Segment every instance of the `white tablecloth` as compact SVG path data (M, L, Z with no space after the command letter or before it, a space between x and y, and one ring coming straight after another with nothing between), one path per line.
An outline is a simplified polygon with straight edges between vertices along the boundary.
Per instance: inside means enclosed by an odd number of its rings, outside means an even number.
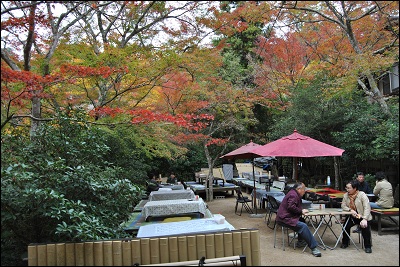
M222 224L217 224L214 219L210 218L211 219L194 219L186 221L165 223L156 223L143 226L140 227L137 236L138 238L149 237L154 237L171 235L182 234L196 233L207 232L214 232L234 230L235 229L231 224L226 221Z
M160 184L160 188L171 188L173 190L184 190L184 186L181 184Z
M164 200L160 201L150 201L145 204L142 211L143 216L147 220L149 216L157 217L162 216L174 215L179 214L193 213L197 212L205 215L207 207L205 202L201 198L197 201L190 201L187 199Z
M169 191L152 191L149 196L149 201L169 200L178 199L194 199L195 195L193 191L191 190L173 190Z

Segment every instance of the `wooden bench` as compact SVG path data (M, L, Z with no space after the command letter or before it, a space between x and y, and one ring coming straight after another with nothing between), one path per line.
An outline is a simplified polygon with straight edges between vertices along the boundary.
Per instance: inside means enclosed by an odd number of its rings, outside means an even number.
M399 216L399 208L392 208L390 209L371 209L371 216L372 214L374 221L376 216L377 217L378 229L378 235L382 235L383 230L384 231L392 231L399 230L399 221L392 218L393 217ZM386 217L396 225L393 227L382 227L382 217Z
M231 257L237 255L242 255L246 257L246 264L250 266L261 266L260 238L259 229L241 229L237 230L208 233L198 233L182 235L148 238L133 238L113 240L104 240L72 243L28 244L28 266L116 266L126 266L156 264L163 264L190 261L198 261L204 257L207 262L215 258ZM226 261L223 263L233 265L232 261Z
M236 255L238 256L220 257L221 258L206 259L203 256L200 260L186 261L181 262L165 263L158 264L140 265L136 265L139 266L204 266L246 266L246 256L242 255Z

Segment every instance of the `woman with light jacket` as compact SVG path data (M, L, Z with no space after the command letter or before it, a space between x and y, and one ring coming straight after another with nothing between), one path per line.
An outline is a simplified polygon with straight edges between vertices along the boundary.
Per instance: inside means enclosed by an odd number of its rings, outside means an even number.
M373 190L374 195L378 197L378 200L375 202L370 202L371 209L372 208L378 209L387 208L392 208L394 204L393 189L391 183L390 183L386 180L386 176L384 172L377 172L375 176L376 180L376 184Z
M368 197L363 191L359 191L358 188L359 184L357 180L352 180L346 184L346 193L344 194L341 206L344 211L351 211L351 215L349 215L348 222L345 228L346 233L343 234L342 243L341 248L346 249L349 244L349 240L350 230L352 226L356 225L360 225L361 232L364 240L364 247L366 253L372 253L371 244L371 233L370 222L372 218L370 205Z

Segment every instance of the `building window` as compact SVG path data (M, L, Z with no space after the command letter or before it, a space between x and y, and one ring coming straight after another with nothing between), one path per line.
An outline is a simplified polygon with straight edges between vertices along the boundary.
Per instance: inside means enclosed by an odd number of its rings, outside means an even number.
M396 93L397 95L399 90L399 86L398 63L391 68L391 71L386 73L380 77L378 84L380 90L383 94L384 95L390 95Z

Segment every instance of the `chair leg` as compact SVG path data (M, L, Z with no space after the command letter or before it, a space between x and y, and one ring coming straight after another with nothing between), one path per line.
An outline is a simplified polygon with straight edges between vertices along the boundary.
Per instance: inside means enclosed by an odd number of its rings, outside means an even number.
M269 225L271 221L272 216L272 212L271 212L268 214L267 225L270 229L274 229L276 223L276 219L273 226L272 227L270 226Z
M293 237L290 236L289 233L292 229L289 228L281 225L278 225L275 219L273 230L274 228L274 249L276 246L276 236L277 228L280 227L281 231L282 244L282 248L285 252L285 239L287 238L288 240L288 247L293 241L293 248L296 249L296 244L295 240L298 236L298 233L294 231L293 232ZM286 235L287 237L285 237L285 233Z
M250 214L253 214L253 212L249 205L248 206L247 202L244 202L242 205L242 209L244 205L245 210Z
M290 236L289 231L290 230L292 229L286 228L287 232L288 240L288 245L290 245L293 241L293 247L295 251L296 247L296 244L295 239L296 239L298 234L296 233L298 232L293 231L293 237Z
M266 213L267 221L267 225L269 225L271 218L272 213L271 210L268 214L268 217L267 215Z
M274 249L276 246L276 231L277 225L275 222L274 227Z
M361 232L359 232L358 235L359 239L359 243L361 243L363 249L364 247L364 239ZM372 246L372 233L371 235L371 248Z

